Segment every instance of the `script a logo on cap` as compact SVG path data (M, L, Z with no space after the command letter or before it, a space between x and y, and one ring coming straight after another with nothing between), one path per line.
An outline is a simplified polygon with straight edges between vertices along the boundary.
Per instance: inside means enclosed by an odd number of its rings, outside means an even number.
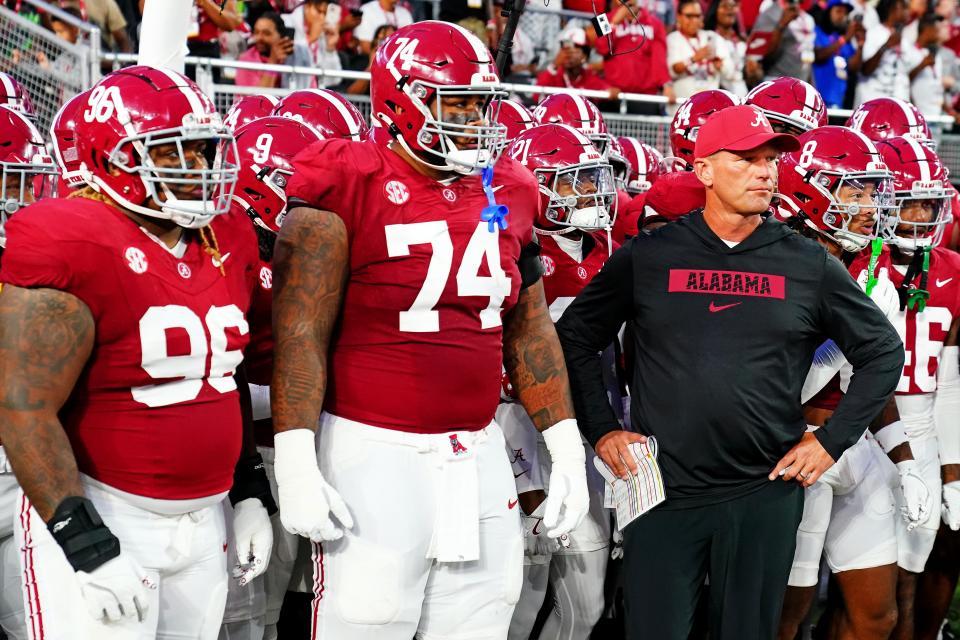
M756 111L756 119L749 124L753 127L763 127L767 122L766 118L760 111Z

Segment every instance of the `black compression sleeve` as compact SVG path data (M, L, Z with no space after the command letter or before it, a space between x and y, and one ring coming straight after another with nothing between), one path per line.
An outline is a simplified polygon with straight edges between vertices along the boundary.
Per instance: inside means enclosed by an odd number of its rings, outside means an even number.
M521 289L525 289L531 286L540 280L542 276L542 271L541 262L539 257L540 251L540 245L534 241L525 246L521 251L518 261L518 266L521 277Z

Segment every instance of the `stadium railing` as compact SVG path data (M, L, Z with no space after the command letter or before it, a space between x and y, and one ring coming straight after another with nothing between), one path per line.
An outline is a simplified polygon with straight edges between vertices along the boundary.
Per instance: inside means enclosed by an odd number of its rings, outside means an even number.
M46 132L53 117L67 99L93 85L100 77L100 30L94 25L84 22L52 5L40 0L22 0L21 13L15 12L0 4L0 70L10 74L22 84L31 98L37 113L38 126ZM79 37L76 45L63 40L31 18L45 12L79 28Z

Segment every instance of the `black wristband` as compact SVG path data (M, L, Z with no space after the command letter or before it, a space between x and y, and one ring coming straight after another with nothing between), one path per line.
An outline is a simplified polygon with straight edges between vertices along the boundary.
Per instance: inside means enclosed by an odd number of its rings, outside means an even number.
M90 572L112 559L120 555L120 544L118 539L103 522L91 501L85 497L71 496L61 502L47 524L48 529L63 551L68 561L76 571Z
M271 492L262 457L258 454L240 458L235 468L233 485L229 493L230 502L234 506L245 499L252 498L260 499L270 516L276 513L278 509Z
M540 258L540 245L536 242L531 242L521 249L521 253L518 259L518 267L521 278L521 289L525 289L531 286L540 280L542 276L542 266Z

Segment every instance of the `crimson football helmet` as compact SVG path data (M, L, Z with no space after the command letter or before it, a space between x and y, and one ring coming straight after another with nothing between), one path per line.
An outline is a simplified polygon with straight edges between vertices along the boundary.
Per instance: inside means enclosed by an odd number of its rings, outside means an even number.
M778 178L779 216L787 219L795 216L807 226L832 239L847 252L861 251L877 234L876 221L894 211L893 177L874 143L861 133L845 127L826 126L813 129L797 137L802 149L780 156ZM864 210L873 214L874 224L866 226L868 233L858 233L849 229L850 221Z
M348 100L336 92L325 89L303 89L291 93L280 100L273 111L273 115L296 119L309 125L326 138L338 138L359 141L365 140L368 135L368 128L360 111Z
M504 144L508 144L521 133L532 128L537 124L530 110L523 104L515 100L505 98L495 101L497 107L490 111L497 123L506 127L506 136Z
M608 142L606 157L613 171L616 188L622 191L626 191L626 183L630 170L630 165L625 155L625 152L617 138L610 136Z
M741 99L734 94L725 90L716 89L698 92L686 100L678 109L671 123L669 137L674 160L679 159L686 169L692 169L693 164L695 143L699 129L713 113L728 107L742 104Z
M279 98L269 95L246 95L236 100L227 113L223 121L225 126L234 131L254 120L271 115L279 102Z
M3 225L9 216L38 199L56 196L56 179L59 173L56 163L47 153L42 135L23 113L0 105L0 168L2 172L0 187L0 246L5 246L5 235Z
M848 127L861 132L873 141L877 141L894 137L909 137L917 140L926 146L936 148L932 134L923 115L913 104L896 98L884 97L864 102L854 111L846 123Z
M233 145L233 137L223 124L212 102L191 80L173 71L145 66L135 66L118 70L104 77L91 89L76 125L76 145L84 178L88 185L130 210L146 216L168 219L185 228L203 228L215 216L229 211L229 197L237 178L237 166L214 162L212 167L191 165L184 147L199 141L207 145L209 158L218 145ZM189 198L175 195L175 191L191 192ZM149 199L158 209L146 206ZM112 166L120 170L118 174L111 173Z
M606 153L610 138L606 124L598 107L591 101L578 95L563 93L557 93L548 96L541 101L534 110L534 117L538 124L558 123L570 126L584 134L602 154Z
M323 138L315 129L294 119L277 116L268 116L246 124L235 131L235 144L226 148L227 161L239 167L238 179L231 199L243 208L257 226L277 234L286 214L287 200L285 188L293 172L292 160L297 153Z
M35 110L29 95L23 87L13 76L6 73L0 72L0 90L2 90L2 94L0 94L0 104L31 117L35 117Z
M537 232L549 235L565 234L578 229L589 232L610 227L616 215L616 193L612 169L589 139L574 128L561 124L547 124L537 126L519 135L505 150L508 155L532 171L537 179L541 196L541 210L537 223Z
M657 149L635 138L623 136L617 139L629 165L629 169L625 187L627 192L633 196L648 191L659 177L661 172L661 163L663 158Z
M948 172L936 153L913 138L895 137L878 142L877 146L883 158L893 175L894 196L897 208L882 220L881 230L886 240L908 254L913 254L918 248L938 246L942 239L944 230L952 219L951 205L952 193L949 187ZM904 209L911 210L920 207L928 218L926 222L904 219ZM900 225L906 225L909 231L897 233Z
M828 124L827 110L820 94L813 86L802 80L791 77L781 77L773 80L765 81L756 86L745 98L745 104L756 106L766 115L775 131L799 135L806 131Z
M445 114L444 99L463 100L474 98L494 99L505 97L493 58L486 46L474 35L458 25L439 21L421 21L399 29L379 46L371 66L371 96L372 114L413 158L434 169L468 174L482 168L493 166L503 146L506 128L498 123L496 114L462 110L450 115Z
M60 168L61 177L70 188L79 188L86 182L80 169L80 162L77 147L75 130L84 108L86 108L89 94L89 90L76 95L65 102L53 119L50 128L51 141L55 159Z

